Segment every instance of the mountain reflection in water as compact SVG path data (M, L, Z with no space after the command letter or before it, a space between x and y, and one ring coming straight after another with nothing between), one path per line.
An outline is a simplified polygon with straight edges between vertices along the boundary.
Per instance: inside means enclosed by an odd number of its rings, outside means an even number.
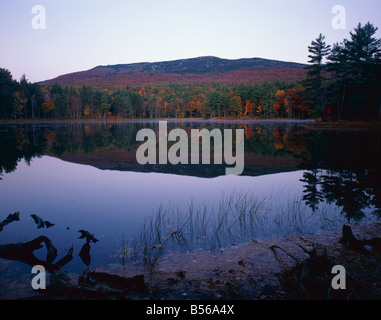
M191 129L245 129L245 168L242 176L257 176L303 170L303 176L300 180L304 186L302 193L303 201L315 211L319 203L324 202L334 204L341 208L343 214L349 219L361 219L364 215L364 209L373 208L380 215L381 201L381 147L380 142L381 132L376 130L354 131L310 129L301 122L251 122L205 121L183 122L169 121L168 130L179 128L185 129L189 134ZM104 170L167 173L182 176L213 178L224 175L226 165L139 165L136 160L136 151L141 143L136 141L136 133L143 128L150 128L158 132L158 122L87 122L10 124L0 126L0 172L3 178L9 173L15 170L20 160L24 159L28 164L33 158L48 155L68 162L87 165ZM166 184L165 188L171 189L170 185Z

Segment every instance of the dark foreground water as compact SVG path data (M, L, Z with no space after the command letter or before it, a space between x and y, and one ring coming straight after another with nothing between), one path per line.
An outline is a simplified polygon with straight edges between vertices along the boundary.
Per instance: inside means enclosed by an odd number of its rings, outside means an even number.
M152 264L166 250L190 250L200 247L209 250L215 250L231 243L290 234L312 233L318 230L336 228L348 221L361 221L379 218L381 206L381 132L376 130L331 130L310 129L306 123L277 121L267 122L168 122L168 129L183 128L190 134L190 129L245 129L245 168L241 176L225 176L226 165L139 165L136 159L136 150L143 142L136 142L136 133L143 128L151 128L157 132L159 124L154 122L87 122L14 124L0 125L0 222L11 213L20 212L20 220L6 225L0 233L0 245L29 241L41 235L47 236L58 250L58 257L62 257L73 244L73 260L66 266L68 271L81 272L86 266L78 254L85 242L78 231L82 229L91 232L99 241L91 244L91 267L107 269L109 265L125 263L129 259ZM55 225L49 228L38 228L30 214L35 214ZM4 266L0 271L0 280L6 276L10 277L11 271Z

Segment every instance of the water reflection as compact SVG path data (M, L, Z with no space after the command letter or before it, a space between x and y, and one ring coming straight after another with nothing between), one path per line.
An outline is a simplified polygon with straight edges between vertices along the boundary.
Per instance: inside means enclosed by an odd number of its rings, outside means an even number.
M140 143L136 142L136 132L145 127L158 131L158 122L98 123L80 122L0 125L0 200L2 204L0 211L0 244L28 243L32 239L50 239L61 256L74 257L67 267L68 272L81 272L84 266L102 266L131 258L141 260L152 266L161 255L175 247L186 250L200 247L215 250L235 242L335 228L348 221L381 215L381 186L380 131L353 131L313 130L299 122L168 122L168 129L181 127L188 132L192 129L245 129L245 170L241 176L225 176L225 165L170 165L140 166L136 160L136 151ZM100 242L95 244L79 239L79 230L90 230ZM54 224L52 228L37 228L33 215ZM36 254L36 258L43 261L45 257Z
M67 161L92 165L102 169L125 171L170 173L202 177L216 177L225 174L225 165L176 165L139 165L136 160L136 151L142 142L136 142L136 132L143 128L150 128L158 132L158 122L100 123L76 123L63 124L30 124L1 126L0 150L0 172L6 173L15 170L18 161L23 158L27 161L44 154L55 156ZM236 129L244 129L246 137L245 144L245 170L243 174L251 176L296 170L300 161L296 156L300 155L305 147L303 127L293 123L281 124L277 123L259 124L250 124L218 122L168 122L168 131L181 126L190 135L190 130L206 128L210 130L217 128L221 130L225 128Z
M373 206L379 215L381 211L381 131L370 131L311 130L301 123L295 122L173 122L168 122L168 130L180 127L184 129L190 134L190 129L215 128L245 129L245 169L242 176L255 176L299 170L305 171L301 180L304 184L303 199L312 210L316 211L320 202L328 202L342 208L342 213L349 219L360 219L365 215L364 210ZM182 176L211 177L223 176L225 169L225 165L139 165L136 160L136 151L140 143L136 142L136 132L142 128L151 128L158 132L158 122L140 122L116 123L102 122L92 123L70 122L68 123L34 124L16 124L0 126L0 178L16 169L22 158L28 165L33 158L48 155L70 162L89 165L102 169L136 172L170 173Z
M360 131L320 130L310 131L308 146L302 157L300 168L308 170L303 174L301 181L305 183L303 194L303 200L314 210L323 201L334 204L342 209L344 216L349 220L361 220L365 215L366 209L374 208L374 213L379 216L381 211L381 132L372 130Z
M358 220L362 219L365 215L365 210L374 206L377 209L373 212L380 216L381 212L381 176L379 170L339 170L341 171L315 169L304 173L301 181L306 183L303 198L307 204L315 211L320 202L325 201L329 203L333 203L337 206L342 208L342 212L349 221L353 219Z
M140 144L136 142L136 132L145 126L158 131L158 122L142 122L114 123L63 122L53 123L0 125L0 232L0 257L23 262L29 265L64 266L67 272L79 274L87 267L107 270L112 265L123 265L131 260L153 268L160 257L170 250L191 250L198 247L214 251L233 243L283 235L311 233L323 229L337 228L349 220L361 220L368 217L381 216L381 186L380 131L354 131L312 130L299 122L169 122L168 129L180 127L188 132L192 129L245 129L245 170L241 176L225 176L225 165L143 166L137 164L135 152ZM1 266L0 280L9 275L15 279L20 277L10 263L7 271ZM45 251L33 250L43 244ZM24 270L22 274L30 274L30 270ZM64 257L55 263L56 257Z

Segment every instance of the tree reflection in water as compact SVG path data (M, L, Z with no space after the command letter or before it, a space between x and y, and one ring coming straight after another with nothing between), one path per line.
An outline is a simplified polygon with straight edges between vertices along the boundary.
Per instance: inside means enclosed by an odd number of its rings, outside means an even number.
M343 170L338 171L315 169L316 170L304 172L302 182L306 183L304 191L303 200L315 211L320 203L324 201L342 208L342 212L348 221L355 220L360 220L365 217L365 210L374 207L374 213L381 216L381 178L380 171L368 170L355 170L357 171Z
M374 209L376 215L381 216L381 130L356 130L312 129L302 123L294 122L235 122L231 123L221 122L183 122L168 122L168 130L177 127L182 127L188 132L195 128L219 129L230 128L243 128L245 132L245 169L242 175L253 176L300 170L305 170L302 181L306 184L302 195L306 205L315 211L320 203L324 202L337 205L348 220L358 220L364 217L366 210ZM131 122L125 123L99 122L91 123L85 122L20 124L4 125L0 126L0 180L8 173L16 170L18 162L23 159L28 163L35 157L50 155L69 161L92 165L96 163L99 168L125 171L148 172L158 172L212 178L223 174L224 168L220 166L141 166L137 164L135 153L140 144L136 140L136 132L142 128L158 129L158 122Z
M376 216L381 216L381 134L381 130L314 130L309 138L308 148L302 158L301 168L306 170L301 181L306 183L304 187L303 198L307 205L316 210L318 204L324 201L339 206L347 220L361 220L365 215L366 209L371 209Z

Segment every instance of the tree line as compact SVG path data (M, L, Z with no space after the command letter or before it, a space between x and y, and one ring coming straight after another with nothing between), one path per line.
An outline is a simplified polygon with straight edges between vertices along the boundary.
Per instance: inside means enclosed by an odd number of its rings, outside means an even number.
M299 82L266 82L260 85L246 85L226 86L219 84L172 85L153 87L100 88L91 86L62 86L58 84L47 86L30 83L24 74L19 81L14 80L9 70L0 68L0 118L12 119L122 119L141 118L145 119L164 118L257 118L261 119L272 118L296 118L303 119L320 117L324 120L328 119L337 120L347 119L358 120L381 119L381 39L374 38L378 29L368 22L364 27L360 23L350 34L350 39L330 46L325 43L325 38L322 34L308 46L310 60L306 79Z
M296 97L296 93L304 89L298 83L270 82L255 86L247 85L240 85L233 87L228 87L216 84L212 85L171 85L156 87L99 88L85 85L79 87L75 86L62 86L58 84L46 86L31 83L23 76L19 82L12 79L12 76L8 70L0 69L0 84L2 88L0 112L0 117L8 119L124 119L141 118L145 119L164 118L215 118L238 117L259 117L263 118L278 117L294 117L294 115L286 112L286 108L274 108L275 103L286 95L293 97L295 105L293 109L297 110L295 116L307 118L310 112L305 102ZM283 102L278 104L283 106Z
M324 35L320 34L318 38L308 47L310 55L307 78L304 82L312 106L315 111L320 113L322 119L330 118L339 121L343 119L358 120L369 120L376 119L381 120L381 39L377 39L375 35L378 29L368 22L363 27L360 22L350 35L350 39L345 39L340 43L336 43L331 46L326 44Z

